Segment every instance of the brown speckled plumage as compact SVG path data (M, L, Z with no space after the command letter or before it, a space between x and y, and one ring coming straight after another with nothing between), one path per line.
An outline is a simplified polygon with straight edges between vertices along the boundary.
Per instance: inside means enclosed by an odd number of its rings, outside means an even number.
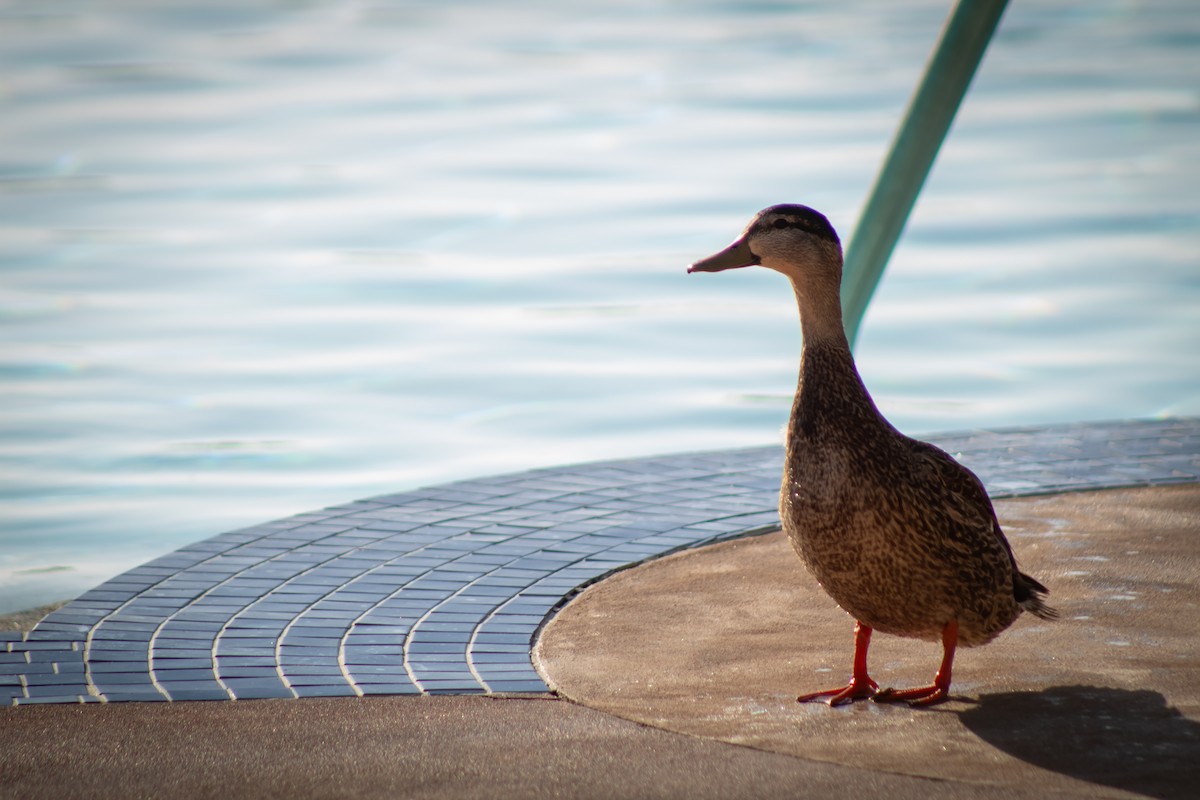
M822 215L805 206L781 205L760 212L737 241L722 252L694 264L689 271L714 271L757 264L779 271L791 280L800 309L803 337L799 384L788 428L786 458L780 498L781 523L799 557L834 600L857 620L855 675L847 689L803 696L802 700L831 695L835 703L866 697L936 702L946 698L955 645L984 645L1013 623L1023 609L1047 620L1055 615L1041 600L1047 589L1019 570L982 484L975 475L937 447L902 435L879 413L858 374L843 328L839 298L842 257L837 235ZM866 673L866 651L871 629L902 636L943 641L947 651L935 686L907 692L879 693Z

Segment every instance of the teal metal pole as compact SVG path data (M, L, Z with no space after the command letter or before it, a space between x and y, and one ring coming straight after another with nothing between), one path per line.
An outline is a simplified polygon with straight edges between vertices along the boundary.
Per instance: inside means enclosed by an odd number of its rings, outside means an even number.
M846 254L842 292L843 312L848 339L853 346L867 307L957 111L1007 4L1007 0L959 0L949 19L877 177Z

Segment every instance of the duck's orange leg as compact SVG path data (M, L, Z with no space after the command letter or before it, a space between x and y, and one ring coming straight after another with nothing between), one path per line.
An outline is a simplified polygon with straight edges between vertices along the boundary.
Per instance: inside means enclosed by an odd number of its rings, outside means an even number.
M849 684L845 687L805 694L797 698L797 702L807 702L820 698L828 697L828 704L833 706L851 702L857 699L873 697L879 685L869 677L867 670L867 655L872 629L860 622L855 622L855 645L852 677Z
M899 701L908 702L912 705L932 705L943 701L948 698L951 681L952 666L958 638L958 622L952 619L945 626L942 633L943 659L932 686L903 690L886 689L873 695L872 699L876 702L890 702Z

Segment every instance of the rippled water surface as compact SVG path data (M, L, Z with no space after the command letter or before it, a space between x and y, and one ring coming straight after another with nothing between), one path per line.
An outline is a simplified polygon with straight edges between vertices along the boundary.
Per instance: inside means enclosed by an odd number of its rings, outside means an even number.
M764 270L687 277L683 265L727 243L757 208L785 200L822 208L846 238L949 7L949 2L316 2L0 2L0 504L0 612L69 596L150 557L222 530L364 496L463 477L589 459L775 442L787 414L799 342L789 289ZM1200 412L1200 16L1191 0L1168 2L1013 2L870 309L857 347L861 369L884 412L909 432Z

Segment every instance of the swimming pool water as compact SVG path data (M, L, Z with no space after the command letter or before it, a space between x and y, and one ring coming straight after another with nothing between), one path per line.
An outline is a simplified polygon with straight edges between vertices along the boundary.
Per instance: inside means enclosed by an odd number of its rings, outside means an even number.
M820 207L849 241L862 202L950 6L947 2L375 2L120 2L0 3L0 475L0 612L71 596L154 555L226 529L359 497L458 478L566 462L776 442L794 389L799 330L787 284L765 271L686 276L685 264L729 242L758 208L786 200ZM1200 413L1200 18L1188 0L1171 2L1011 3L869 311L856 348L861 372L884 412L907 432Z

